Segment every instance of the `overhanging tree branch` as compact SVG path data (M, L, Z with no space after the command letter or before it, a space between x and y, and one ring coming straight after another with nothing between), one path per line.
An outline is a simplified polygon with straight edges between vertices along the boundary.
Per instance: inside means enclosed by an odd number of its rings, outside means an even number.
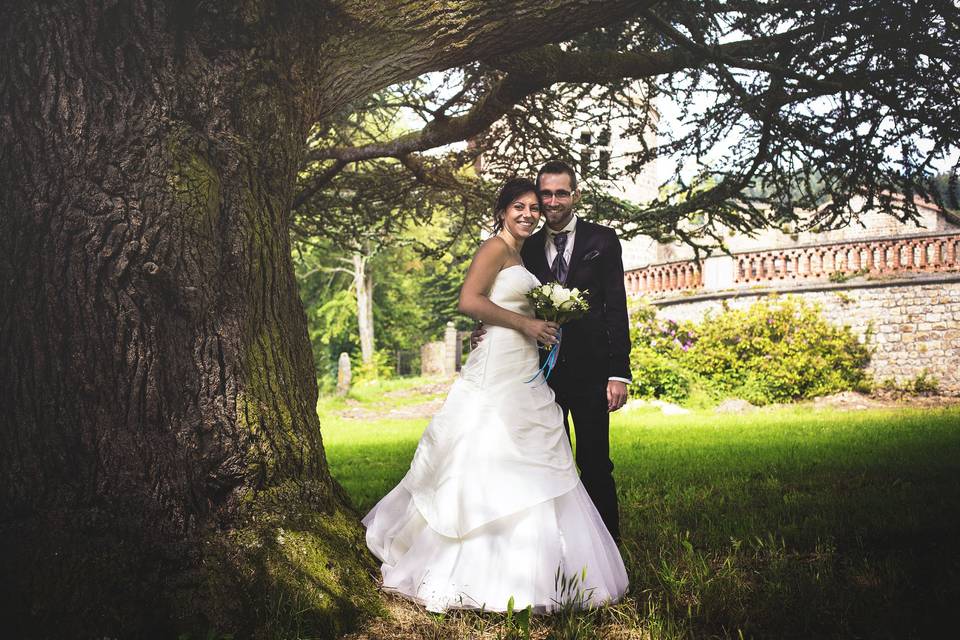
M382 157L398 159L421 186L437 191L457 188L432 176L446 164L463 167L482 152L487 179L531 170L526 164L547 157L564 157L578 165L590 156L570 141L570 130L600 134L609 126L601 112L608 107L620 118L633 118L626 133L642 150L625 152L629 167L616 169L626 176L640 171L653 158L679 154L702 165L704 171L689 186L676 175L671 193L716 209L715 218L743 231L769 222L764 215L728 201L745 189L777 189L785 216L795 206L808 207L827 191L840 203L844 192L866 183L889 189L900 180L887 166L883 156L870 149L896 143L893 134L929 136L932 128L942 137L955 117L956 108L927 109L910 100L906 88L918 82L904 67L902 54L888 52L880 36L887 22L866 4L796 7L756 3L708 9L694 3L657 7L657 12L637 6L639 19L625 27L626 39L606 32L580 40L481 57L482 65L465 70L467 79L458 90L425 92L411 102L404 87L396 93L427 123L422 129L385 141L383 129L355 137L328 136L326 146L312 150L307 160L328 163L334 160L355 163ZM651 142L645 132L656 131L658 115L648 116L636 98L650 99L664 94L692 118L678 133L659 131ZM415 166L419 152L464 140L474 143L467 152L449 152L447 160ZM693 209L667 204L668 196L653 207L674 212L660 218L672 229ZM723 138L735 134L743 140L717 167L712 150L729 144ZM936 64L951 65L957 58L933 42L928 53ZM918 27L931 17L904 20L923 37L936 30L935 22ZM912 175L929 168L932 154L913 163ZM889 117L897 125L877 133L876 124ZM723 42L736 33L752 36L729 42ZM713 94L708 101L691 97L696 94ZM640 91L632 81L648 80ZM385 99L383 104L395 107L399 100ZM926 50L905 39L911 50ZM838 96L827 103L817 99ZM479 97L476 89L489 86Z
M380 157L396 156L423 151L467 139L483 131L525 98L558 82L577 83L597 83L628 78L641 79L672 73L697 66L707 60L715 60L733 66L777 73L816 88L810 95L823 95L850 88L854 83L852 78L827 81L794 73L784 68L752 61L742 57L749 55L760 56L780 50L798 35L810 32L808 27L765 38L732 42L709 49L688 41L689 45L656 52L568 52L555 45L549 45L515 54L495 57L485 61L491 66L509 73L465 115L451 118L441 115L449 106L452 98L437 110L438 116L421 129L389 141L352 147L336 147L315 149L307 154L307 162L334 159L348 163Z
M332 165L322 172L312 177L308 185L303 188L295 197L292 205L294 209L299 207L318 191L327 185L348 163L343 160L337 160Z
M717 46L714 51L699 47L679 46L660 51L635 52L605 51L567 51L556 45L549 45L511 55L500 56L486 60L490 66L508 72L521 72L545 75L554 82L593 83L631 78L640 79L677 72L697 66L706 60L716 59L722 60L731 65L745 68L757 65L746 56L760 56L780 50L799 35L809 32L807 27L768 37L736 41Z
M318 9L312 19L327 22L334 17L349 37L351 57L336 60L342 65L337 78L324 78L314 86L305 87L317 96L312 115L315 120L328 117L344 104L390 85L433 71L438 71L466 64L488 56L552 42L560 42L592 28L635 17L641 9L656 4L656 0L560 0L532 5L522 2L491 2L487 0L461 0L454 8L432 3L414 3L401 0L373 3L362 0L340 0L331 7L326 3L315 3ZM326 49L317 47L317 73L323 77ZM326 104L326 87L337 88L338 105ZM522 37L517 37L517 25L523 25ZM316 44L306 39L301 46L310 47ZM343 48L343 42L337 42L336 47Z
M307 162L334 159L341 162L355 162L380 157L394 157L425 150L464 140L486 129L522 99L548 86L547 81L526 76L510 74L500 80L490 92L466 114L451 118L441 116L434 119L423 128L390 141L354 147L316 148L307 154Z

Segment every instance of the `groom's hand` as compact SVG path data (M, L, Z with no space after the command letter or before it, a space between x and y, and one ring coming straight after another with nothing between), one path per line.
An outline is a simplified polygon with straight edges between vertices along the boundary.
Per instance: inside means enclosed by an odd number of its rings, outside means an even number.
M609 380L607 386L608 412L613 412L621 408L626 401L627 395L627 386L624 382L616 380Z
M470 336L470 342L471 350L475 349L479 343L483 339L482 337L486 332L484 328L482 322L478 322L475 328Z

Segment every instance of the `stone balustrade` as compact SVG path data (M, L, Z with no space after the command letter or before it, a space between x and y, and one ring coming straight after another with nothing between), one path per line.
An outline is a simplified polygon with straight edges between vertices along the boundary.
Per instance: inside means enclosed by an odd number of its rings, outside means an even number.
M773 287L780 285L793 286L828 281L832 277L856 274L875 275L946 272L960 269L960 233L906 236L871 240L851 241L738 253L731 256L714 256L703 261L681 261L652 265L625 272L625 284L628 295L639 295L693 292L697 293L768 284Z
M843 242L824 245L735 254L735 283L757 283L787 281L798 283L803 281L829 279L832 275L859 273L875 275L905 272L921 272L926 273L952 270L960 267L960 234L906 237L867 241Z
M653 265L625 272L625 287L628 295L641 295L651 293L697 290L703 286L701 265L694 261L679 261L675 262Z

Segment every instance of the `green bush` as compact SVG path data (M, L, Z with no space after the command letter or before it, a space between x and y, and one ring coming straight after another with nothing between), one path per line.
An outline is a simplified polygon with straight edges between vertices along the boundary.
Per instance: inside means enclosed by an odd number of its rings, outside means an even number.
M638 309L632 324L634 395L684 401L689 395L693 384L704 384L713 397L739 397L758 405L808 398L851 389L861 389L868 382L865 372L870 353L848 327L838 327L824 320L819 308L794 297L760 299L747 310L735 310L724 305L724 310L715 316L709 314L697 325L656 319L655 311L648 307Z
M694 375L682 365L680 355L694 343L695 335L690 326L677 324L671 320L660 320L656 317L657 309L651 305L643 305L632 310L631 317L631 369L634 381L630 388L630 393L633 397L661 399L681 403L687 400L695 383Z
M390 355L386 350L378 350L374 352L372 361L369 363L362 363L359 358L359 353L354 354L351 365L353 370L353 379L355 383L365 382L388 379L394 376L394 367L391 362Z
M903 382L902 384L897 382L895 378L890 377L881 381L876 385L879 390L887 394L891 394L896 396L911 395L936 395L939 391L939 380L926 368L912 378Z
M921 395L936 395L939 391L939 380L934 376L925 367L922 372L913 378L910 383L910 387L913 393Z
M677 361L657 352L649 347L634 345L631 354L631 368L633 375L633 383L630 388L630 392L633 397L662 399L678 403L685 402L691 393L692 375Z

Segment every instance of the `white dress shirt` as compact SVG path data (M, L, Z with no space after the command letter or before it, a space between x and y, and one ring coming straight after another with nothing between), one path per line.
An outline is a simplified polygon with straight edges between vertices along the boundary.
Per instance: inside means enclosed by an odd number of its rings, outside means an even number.
M573 215L563 229L556 231L546 226L546 236L545 245L547 261L548 266L552 267L557 254L557 250L554 241L554 236L563 232L568 232L566 244L564 250L564 256L568 265L570 264L576 233L577 216Z
M564 256L569 267L574 245L576 232L577 216L573 215L566 225L560 231L555 231L549 227L546 227L546 234L545 247L547 262L548 266L552 266L557 254L557 250L553 239L556 234L564 232L568 232L567 240L564 250ZM607 379L622 382L629 385L632 380L620 377L612 376Z

